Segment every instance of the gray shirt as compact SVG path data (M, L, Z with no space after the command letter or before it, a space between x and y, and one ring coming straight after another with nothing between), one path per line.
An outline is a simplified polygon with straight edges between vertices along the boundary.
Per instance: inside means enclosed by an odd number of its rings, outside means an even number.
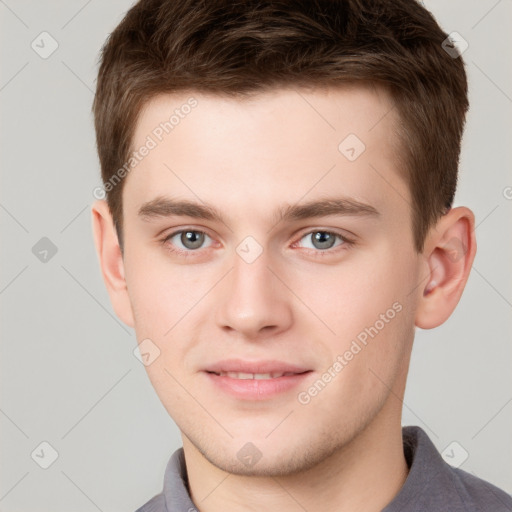
M381 512L432 512L436 511L449 512L512 512L512 497L495 486L464 471L451 466L444 461L426 433L417 426L403 427L404 454L410 471L402 489L390 503ZM171 457L165 470L163 492L155 496L135 512L194 512L198 510L190 498L183 448L179 448Z

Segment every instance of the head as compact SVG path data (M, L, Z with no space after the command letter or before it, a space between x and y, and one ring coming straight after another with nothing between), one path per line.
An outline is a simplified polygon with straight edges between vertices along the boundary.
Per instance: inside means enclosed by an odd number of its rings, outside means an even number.
M462 60L450 58L441 45L447 37L427 10L414 0L247 2L141 0L131 8L103 48L94 106L97 143L106 197L93 205L95 239L104 278L116 313L157 356L146 368L156 391L188 443L220 468L244 474L286 474L315 464L380 422L400 424L400 407L415 327L432 328L444 322L455 308L464 287L475 252L473 214L466 208L452 208L467 101L467 84ZM289 391L248 399L220 391L210 372L225 358L284 361L307 371ZM263 455L256 465L245 465L238 453L248 442Z

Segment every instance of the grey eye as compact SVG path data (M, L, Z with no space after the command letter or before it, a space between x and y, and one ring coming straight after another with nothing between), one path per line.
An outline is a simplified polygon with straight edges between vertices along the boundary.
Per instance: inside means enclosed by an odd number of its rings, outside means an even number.
M174 244L178 244L178 248L182 247L187 250L194 250L202 247L204 243L206 238L211 238L205 233L200 231L194 230L183 230L173 234L169 237L169 241Z
M341 235L327 231L314 231L305 235L302 240L306 239L311 241L312 247L307 247L309 248L318 249L322 250L329 249L335 246L336 239L340 239L342 244L343 242ZM340 245L339 243L336 245Z

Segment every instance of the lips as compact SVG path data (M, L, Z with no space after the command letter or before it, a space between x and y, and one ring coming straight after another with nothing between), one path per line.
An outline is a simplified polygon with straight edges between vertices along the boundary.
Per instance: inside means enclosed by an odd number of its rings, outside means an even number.
M247 361L239 359L228 359L213 364L204 369L209 373L213 373L222 376L239 379L261 379L278 378L284 376L289 376L310 371L310 369L306 367L275 360Z
M224 376L235 379L239 379L244 380L253 379L262 380L274 378L279 378L285 376L297 375L293 372L282 372L260 373L256 373L234 372L219 372L221 373L214 372L210 372L220 376Z
M202 373L207 377L207 381L213 385L215 389L237 400L252 401L270 400L290 392L296 388L308 378L313 371L304 366L296 365L276 360L268 361L246 361L239 359L230 359L228 360L220 361L207 367Z

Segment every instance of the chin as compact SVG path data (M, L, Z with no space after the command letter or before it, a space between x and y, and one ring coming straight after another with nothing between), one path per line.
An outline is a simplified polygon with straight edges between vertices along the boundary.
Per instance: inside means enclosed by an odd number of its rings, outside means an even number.
M318 440L316 444L312 439L298 440L283 447L282 437L275 443L270 443L262 436L261 441L230 441L230 446L218 446L214 449L205 450L201 447L197 447L201 453L211 464L224 471L233 474L243 476L278 477L287 476L306 471L314 467L326 459L336 448L332 439Z

